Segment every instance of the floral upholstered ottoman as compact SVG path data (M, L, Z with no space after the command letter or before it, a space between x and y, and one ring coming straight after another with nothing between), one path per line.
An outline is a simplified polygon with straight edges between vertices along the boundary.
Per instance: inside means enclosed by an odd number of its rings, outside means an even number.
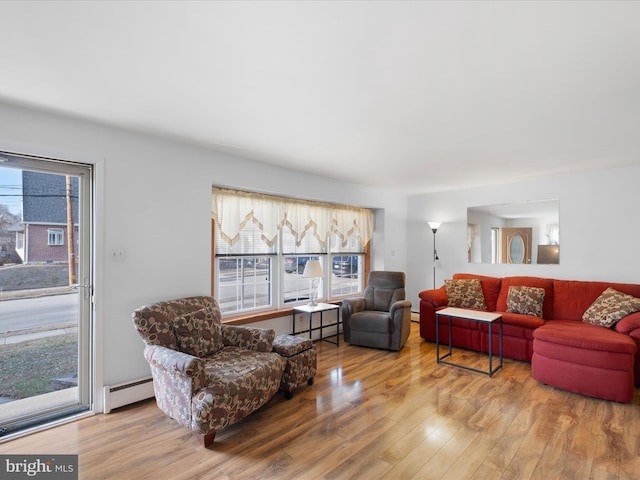
M282 378L280 388L284 390L287 399L291 399L295 388L306 381L308 385L312 385L316 373L317 363L316 347L310 339L284 334L276 336L273 343L273 350L286 359L287 363Z

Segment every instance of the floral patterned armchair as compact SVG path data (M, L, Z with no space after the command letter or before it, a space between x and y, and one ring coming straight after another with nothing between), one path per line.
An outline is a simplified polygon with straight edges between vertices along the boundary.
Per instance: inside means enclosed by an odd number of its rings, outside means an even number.
M221 323L222 315L215 298L205 296L194 296L154 304L136 309L133 314L134 325L145 343L144 355L151 367L156 401L161 410L179 423L191 429L205 447L211 444L217 431L240 420L259 408L272 398L279 389L286 361L277 353L271 351L275 334L273 330L225 325Z

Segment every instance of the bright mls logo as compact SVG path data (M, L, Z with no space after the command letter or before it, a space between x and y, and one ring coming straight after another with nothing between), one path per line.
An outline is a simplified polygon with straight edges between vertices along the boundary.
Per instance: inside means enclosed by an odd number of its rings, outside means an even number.
M9 480L30 479L65 480L78 480L78 455L0 455L0 478Z

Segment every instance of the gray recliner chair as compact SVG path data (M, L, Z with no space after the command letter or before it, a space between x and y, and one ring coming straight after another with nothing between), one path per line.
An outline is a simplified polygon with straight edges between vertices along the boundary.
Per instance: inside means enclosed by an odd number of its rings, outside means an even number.
M405 300L405 272L372 271L369 275L368 286L364 289L364 297L344 299L342 305L342 315L344 339L350 344L399 351L404 345L409 337L411 318L411 303Z

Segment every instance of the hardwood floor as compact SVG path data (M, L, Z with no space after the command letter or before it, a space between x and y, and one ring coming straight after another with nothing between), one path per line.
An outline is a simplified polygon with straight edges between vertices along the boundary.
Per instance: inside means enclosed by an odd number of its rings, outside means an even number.
M301 387L290 401L280 391L267 405L238 424L221 431L208 449L202 448L191 433L164 415L151 400L0 444L0 454L79 454L79 479L321 479L334 480L352 478L381 479L640 479L640 396L637 388L633 404L621 404L585 397L538 384L530 375L530 364L506 359L503 369L492 378L455 367L435 364L435 345L421 340L416 323L412 323L411 338L400 353L318 342L318 372L313 387ZM486 369L486 356L459 350L460 358Z

